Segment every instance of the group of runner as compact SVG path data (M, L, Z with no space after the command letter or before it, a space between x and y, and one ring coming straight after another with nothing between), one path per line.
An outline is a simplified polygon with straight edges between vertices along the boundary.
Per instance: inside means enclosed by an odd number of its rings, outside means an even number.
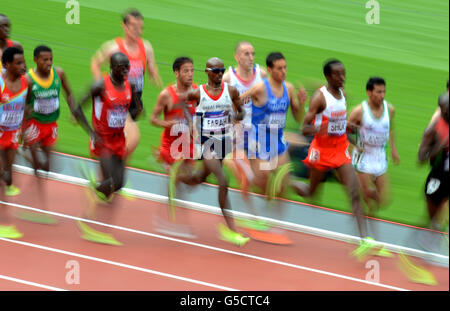
M226 224L219 224L220 239L243 247L251 237L258 239L258 232L267 231L278 237L274 243L289 244L289 239L282 232L273 230L259 218L238 225L248 229L249 237L239 231L232 215L228 195L228 183L223 166L227 165L241 184L243 197L252 212L257 217L247 195L252 185L265 194L269 204L281 202L277 199L289 186L303 198L313 197L328 171L335 171L338 179L347 189L361 239L360 245L352 253L358 260L364 258L375 249L377 255L392 256L387 250L379 247L369 233L360 191L371 215L387 202L388 193L386 145L390 144L394 165L400 161L395 142L394 124L395 108L385 100L386 82L381 77L371 77L366 84L367 99L348 114L344 88L346 73L344 63L335 59L327 61L322 68L327 83L313 94L306 112L307 92L301 87L297 88L286 80L287 62L282 53L274 52L267 56L265 69L254 62L255 51L251 43L244 41L237 44L234 55L237 65L226 68L221 58L211 57L206 64L207 83L197 86L194 82L194 61L186 56L177 58L172 66L177 82L162 90L150 118L151 124L164 128L158 155L170 177L169 188L170 221L174 219L175 196L181 184L193 186L203 183L212 173L218 181L218 199ZM99 159L100 181L90 171L85 173L90 182L90 202L83 217L109 222L112 214L108 205L114 204L113 195L124 186L126 161L136 148L140 139L137 121L143 112L142 94L146 70L156 87L163 88L151 44L141 38L144 18L135 8L123 15L124 38L117 38L104 44L92 58L91 70L95 80L88 92L76 103L63 69L53 65L53 51L47 46L37 46L33 53L36 66L27 73L22 45L9 39L10 20L4 15L0 15L0 49L3 69L0 78L0 136L1 176L6 186L0 198L19 194L20 190L13 185L12 166L21 136L38 181L42 172L50 170L51 150L57 138L57 122L60 112L60 90L62 85L70 111L90 136L90 153ZM448 91L439 98L439 107L423 138L419 153L419 161L433 160L433 169L427 181L426 196L432 222L436 223L435 216L448 199ZM309 184L291 178L291 162L288 151L289 144L284 133L289 107L304 136L314 137L304 162L309 171ZM84 222L78 221L83 239L104 244L121 245L111 234L96 229ZM23 235L13 226L5 211L0 211L0 237L19 238ZM88 123L82 108L92 97L92 123ZM101 67L109 61L110 73L102 74ZM45 160L40 160L38 146L42 151Z

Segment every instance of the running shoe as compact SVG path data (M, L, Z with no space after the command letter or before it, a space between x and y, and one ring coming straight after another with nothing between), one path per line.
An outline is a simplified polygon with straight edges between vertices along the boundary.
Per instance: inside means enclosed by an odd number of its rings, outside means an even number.
M123 244L118 241L110 234L98 231L92 228L85 223L81 221L78 220L77 223L82 235L81 237L86 240L97 243L117 246L121 246Z
M19 219L35 223L42 224L46 224L50 225L58 223L58 222L55 218L48 214L32 212L26 211L20 212L17 216Z
M376 251L374 255L377 256L389 258L393 258L394 256L391 252L386 249L385 246L383 246L377 251Z
M240 228L251 229L261 231L266 231L270 229L272 227L268 225L266 221L255 219L257 220L243 219L236 219L235 221L237 226L242 227Z
M375 241L374 239L370 237L366 237L366 238L360 240L360 244L358 248L353 251L352 250L351 256L356 257L358 261L364 261L369 254L376 245Z
M257 241L274 244L281 245L291 245L293 244L292 240L290 240L282 230L275 228L265 231L261 231L249 229L246 229L246 231L252 239Z
M250 238L242 236L242 235L230 229L226 226L220 223L218 227L220 235L220 239L227 242L240 246L244 246L250 239Z
M5 191L5 195L8 196L16 196L20 194L21 193L20 189L13 185L9 185L11 186L6 186Z
M24 235L16 229L15 226L11 225L7 226L3 225L0 225L0 237L10 239L18 239L22 237Z
M408 278L412 282L417 283L434 286L438 284L435 278L432 273L424 268L414 264L402 253L398 253L399 260L397 264L399 268Z

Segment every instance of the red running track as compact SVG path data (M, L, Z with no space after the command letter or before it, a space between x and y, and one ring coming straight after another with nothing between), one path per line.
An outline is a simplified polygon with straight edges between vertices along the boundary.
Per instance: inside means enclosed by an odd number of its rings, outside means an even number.
M371 269L366 266L367 262L359 262L348 255L356 246L347 243L291 231L287 234L294 244L289 246L281 246L253 241L241 248L222 241L217 237L216 225L224 220L220 216L189 210L187 214L197 236L194 240L175 238L158 234L153 228L152 219L166 206L151 201L136 199L132 201L116 196L116 204L110 211L115 215L112 220L113 228L102 226L104 230L109 230L124 246L111 246L92 243L81 239L74 217L80 217L87 202L84 187L51 180L45 180L45 192L52 195L48 199L47 210L60 214L57 225L46 225L36 224L13 218L15 225L25 236L19 240L0 239L0 290L75 290L192 291L236 290L253 291L336 291L449 290L449 269L429 265L418 259L413 260L427 267L435 276L438 286L428 286L409 282L396 266L397 259L373 257L367 260L378 260L380 276L379 283L371 283L365 280ZM8 199L8 213L13 215L28 207L42 209L34 177L18 173L13 178L22 191L19 196ZM71 268L65 265L74 260L79 264L79 284L70 283Z

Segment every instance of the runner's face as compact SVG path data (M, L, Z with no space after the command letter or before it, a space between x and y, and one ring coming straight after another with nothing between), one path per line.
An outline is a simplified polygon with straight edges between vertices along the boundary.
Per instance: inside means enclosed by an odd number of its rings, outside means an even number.
M26 73L26 69L25 60L23 54L16 54L15 53L13 62L9 63L6 63L5 66L6 70L16 77L19 77Z
M207 72L209 82L215 85L218 85L222 83L222 80L224 72L224 64L222 63L214 65L212 65L207 67L206 74ZM221 71L216 71L216 70L220 70Z
M375 104L381 104L383 101L385 97L385 91L386 93L385 86L386 85L374 85L374 89L372 91L368 90L367 89L367 94L371 102Z
M124 81L127 76L129 71L130 66L129 61L127 58L122 58L115 64L113 65L112 70L112 71L114 78L120 81Z
M142 19L131 16L128 16L128 18L127 23L123 24L124 31L126 36L134 40L136 40L141 37L143 30L144 23Z
M248 44L246 44L241 46L235 56L237 63L244 69L248 69L246 70L253 68L254 64L254 56L255 54L253 46Z
M331 72L329 77L327 77L328 82L332 85L338 88L342 88L344 85L346 76L346 72L344 66L341 64L333 64L331 67Z
M4 17L0 17L0 39L4 39L9 38L11 25L10 24L10 20L6 17L2 16Z
M192 85L193 81L193 77L194 71L193 64L189 62L182 64L179 70L175 72L178 81L180 81L184 86L188 87Z
M269 73L274 80L280 82L284 81L286 79L287 71L287 64L285 59L279 59L273 62L273 66L272 68L268 67L268 69Z
M41 52L38 57L34 59L37 65L38 70L45 73L50 73L53 63L53 57L52 52Z

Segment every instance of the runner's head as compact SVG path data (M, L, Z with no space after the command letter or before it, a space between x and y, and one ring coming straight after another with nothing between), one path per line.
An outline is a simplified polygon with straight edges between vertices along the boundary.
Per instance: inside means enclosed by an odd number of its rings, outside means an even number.
M269 54L266 58L266 64L268 72L272 78L276 81L281 82L285 80L286 78L287 69L286 62L285 58L282 53L278 52L274 52Z
M333 59L326 62L323 68L323 73L327 80L329 85L338 88L342 88L345 82L346 74L344 65L340 61L336 59Z
M5 15L0 13L0 40L4 40L8 38L9 38L10 34L11 24L9 18Z
M174 61L173 66L173 70L177 78L178 83L179 82L186 87L190 87L192 85L193 81L194 68L193 67L193 60L188 57L179 57Z
M441 115L444 120L448 123L449 121L449 95L448 93L444 93L440 95L438 102L441 111Z
M131 39L134 41L138 40L141 36L143 31L144 21L142 14L136 9L127 9L124 13L122 17L122 25L124 30L125 36L126 37Z
M53 57L52 50L47 46L41 45L37 47L36 47L34 51L34 60L37 66L37 70L45 74L49 74L53 65Z
M119 82L123 82L126 78L128 74L130 66L129 60L127 56L124 54L120 52L116 52L111 56L110 63L111 74L115 81Z
M215 85L220 85L222 82L223 75L225 71L224 64L222 60L216 57L212 57L214 58L211 58L207 61L206 66L205 72L207 73L208 77L208 83Z
M250 70L253 68L254 64L254 57L255 53L254 48L251 43L245 41L241 41L243 42L240 42L236 45L235 52L234 56L238 66L245 70Z
M4 50L2 56L2 62L3 66L9 74L10 74L14 77L19 77L24 74L25 74L26 70L25 60L24 58L23 51L20 49L15 47L11 47Z
M368 81L366 85L366 92L371 102L377 105L382 104L383 101L385 97L386 88L386 84L384 79L380 77L371 77Z

